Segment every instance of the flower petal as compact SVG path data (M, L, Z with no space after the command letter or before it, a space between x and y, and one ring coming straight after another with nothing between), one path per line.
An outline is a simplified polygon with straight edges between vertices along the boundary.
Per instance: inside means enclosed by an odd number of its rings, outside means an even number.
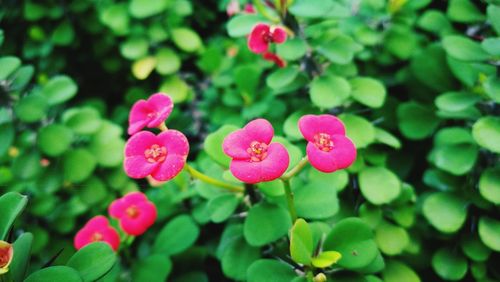
M323 151L319 149L311 142L308 143L306 151L311 165L320 171L328 173L333 172L337 170L347 168L355 161L356 157L356 149L352 141L348 138L344 136L340 135L333 135L332 139L334 146L332 150L328 152Z
M287 34L285 30L283 28L277 27L276 27L273 32L272 34L273 42L277 43L278 44L285 42L287 38Z
M268 50L269 44L267 40L266 41L266 37L270 35L270 26L266 24L261 23L254 26L254 27L251 32L248 39L248 46L251 51L255 53L262 53Z
M158 144L158 140L156 135L148 131L142 131L130 137L125 146L125 157L134 156L144 156L145 151L155 144Z
M282 68L286 66L287 65L286 61L285 61L280 57L278 55L271 52L264 52L262 55L263 59L267 60L268 61L274 62L278 67Z
M107 218L101 215L100 215L92 218L88 221L84 227L84 228L95 229L100 229L105 227L109 225L109 222Z
M250 122L243 128L239 130L235 131L231 133L224 139L223 144L223 149L224 153L232 158L244 160L249 159L250 157L247 151L253 141L256 141L264 143L269 144L273 138L274 132L272 125L267 120L263 119L257 119Z
M305 139L310 142L314 142L314 135L321 133L326 133L330 135L345 135L345 128L341 120L336 117L332 115L325 114L323 115L305 115L300 118L298 124L300 130Z
M143 202L135 206L139 209L139 215L135 218L125 217L120 220L120 226L126 233L130 235L137 236L143 234L155 221L157 217L157 212L156 208L153 203L149 202Z
M120 243L120 237L117 231L113 228L109 226L105 229L101 230L101 233L103 237L101 241L108 243L112 248L113 250L117 251L119 247Z
M152 172L151 175L155 180L160 181L166 181L171 179L178 175L183 169L186 162L186 157L181 155L173 154L167 154L167 156L163 163L161 163L159 167Z
M282 176L288 167L289 163L289 157L288 153L283 145L279 143L271 143L268 149L268 155L262 162L252 162L248 160L241 160L233 159L230 165L230 169L233 175L242 182L253 184L266 181L271 181Z
M171 97L163 93L156 93L151 96L147 101L150 108L154 109L155 115L148 124L148 127L152 128L157 127L161 124L168 118L172 111L174 106Z
M151 118L147 115L154 111L148 104L148 102L144 100L138 100L132 107L130 111L129 118L129 126L128 131L129 135L132 135L139 131L148 124Z
M250 122L243 128L249 137L253 139L252 141L256 141L268 144L270 143L274 135L274 131L272 126L270 122L268 120L264 119L256 119Z
M138 179L143 178L153 173L160 164L155 162L152 163L147 161L144 156L131 156L125 158L124 163L124 169L127 175L132 178Z
M173 154L183 156L187 156L189 152L189 142L184 134L176 130L168 130L161 133L157 136L160 145L164 146L167 150L167 155Z
M127 209L127 205L123 200L123 198L122 198L114 200L110 205L109 204L108 211L109 215L114 218L121 218L125 213L126 207Z

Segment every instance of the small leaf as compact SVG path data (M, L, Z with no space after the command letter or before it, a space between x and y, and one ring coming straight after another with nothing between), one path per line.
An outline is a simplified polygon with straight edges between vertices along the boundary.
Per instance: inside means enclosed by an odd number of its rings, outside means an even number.
M481 22L485 20L485 17L473 3L469 0L450 0L448 5L447 14L449 18L453 21L463 23L470 23Z
M228 219L233 213L237 207L239 203L239 199L232 194L225 194L218 196L211 199L210 200L207 205L207 211L210 215L210 218L213 222L218 223L222 222Z
M228 33L230 37L241 37L246 35L250 33L254 26L258 23L265 23L269 21L267 19L257 14L250 14L242 13L231 18L227 24Z
M480 43L471 40L471 39L462 36L452 35L444 37L442 42L444 48L449 55L457 59L465 61L482 61L486 60L491 56L481 47Z
M50 267L44 268L33 273L26 278L25 282L51 282L55 281L76 282L83 282L83 280L75 269L67 266L54 266Z
M290 232L290 252L292 259L296 262L301 264L308 265L311 263L311 259L313 252L313 240L311 231L306 221L302 219L297 219Z
M162 282L167 281L168 276L172 270L172 263L168 256L161 254L157 254L155 255L151 255L144 258L135 263L134 264L132 272L132 280L135 281Z
M363 46L355 42L351 37L344 35L340 35L334 39L317 47L317 51L324 56L329 60L334 63L339 64L347 64L353 60L355 54L359 52L363 49ZM309 6L313 4L308 3Z
M132 72L135 77L140 80L144 80L145 79L149 76L156 66L157 62L156 58L152 56L147 56L135 61L132 66Z
M248 268L247 273L247 282L289 282L293 280L297 276L292 267L286 264L276 260L266 259L261 259L256 261Z
M244 237L251 246L262 246L275 241L287 234L288 231L292 224L290 216L286 209L285 209L280 206L263 202L253 206L249 211L244 223Z
M354 99L360 103L372 108L380 108L384 103L386 95L386 90L383 84L379 81L372 78L366 77L358 77L349 81L352 91L351 95L352 95Z
M338 117L344 122L346 128L347 136L352 139L352 140L358 149L366 147L375 141L375 128L372 123L371 123L364 118L356 115L350 114L343 114Z
M497 205L500 205L500 169L496 168L488 168L481 174L479 182L479 191L482 197L491 202Z
M312 82L310 86L310 97L313 104L322 109L327 109L342 105L345 101L350 95L351 91L351 86L345 78L338 76L326 75L315 78Z
M488 247L496 252L500 252L500 221L498 220L487 217L481 217L479 221L479 226L478 230L479 236L482 242Z
M13 244L14 252L13 258L11 263L9 267L9 272L11 273L13 281L23 281L24 277L25 277L28 266L30 260L31 252L33 241L33 237L32 233L27 232L20 235Z
M324 251L326 252L322 252L317 256L313 258L312 259L312 264L314 267L321 268L326 268L338 262L342 257L342 256L339 252L333 251Z
M383 167L369 167L362 170L359 174L359 186L364 197L373 204L378 205L387 204L396 199L401 192L401 182L395 174L389 170Z
M78 271L84 282L85 281L93 281L97 280L111 270L116 261L116 254L108 244L103 242L95 242L84 247L76 252L67 262L67 266L71 267Z
M64 153L71 145L73 139L73 135L70 129L63 125L56 124L52 124L42 128L39 132L38 136L37 141L38 146L43 153L49 156L58 156Z
M403 282L401 281L410 282L419 282L421 281L419 277L416 272L405 264L401 262L393 260L388 261L386 266L382 273L382 276L385 282Z
M180 215L169 221L162 229L156 238L153 247L153 253L161 253L169 255L174 255L182 252L193 245L199 236L200 231L198 226L190 216L186 215Z
M407 102L399 105L397 109L397 116L399 121L398 125L403 135L408 138L414 140L418 140L426 138L432 134L439 124L439 120L432 109L423 105L419 104L415 102Z
M223 151L222 146L223 141L226 136L230 133L238 129L238 127L231 125L224 125L214 132L210 133L205 139L204 144L204 149L207 154L215 161L221 165L227 168L231 160Z
M462 279L465 275L467 271L467 260L459 253L450 249L446 248L441 248L433 255L432 260L432 266L435 272L442 278L448 280L457 281Z
M472 130L472 134L477 143L481 146L491 151L496 153L500 153L500 142L497 140L500 140L500 118L492 116L487 116L479 119L473 126Z
M7 192L0 197L0 214L3 214L0 218L0 240L5 240L8 233L11 227L15 220L23 210L28 202L27 197L15 192Z
M19 58L12 56L8 56L4 57L0 57L0 64L2 67L0 70L0 80L4 80L6 79L15 71L21 66L21 61Z
M424 200L422 210L424 215L431 225L435 227L438 230L444 233L453 233L459 230L465 222L467 215L466 202L462 199L455 195L450 193L441 192L439 193L433 193Z
M171 31L172 35L172 39L177 46L182 50L188 52L194 52L200 50L203 46L202 40L198 34L193 30L186 28L176 28Z

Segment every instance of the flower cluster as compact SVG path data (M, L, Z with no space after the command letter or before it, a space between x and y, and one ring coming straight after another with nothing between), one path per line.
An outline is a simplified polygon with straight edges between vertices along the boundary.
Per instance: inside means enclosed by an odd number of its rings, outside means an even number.
M168 181L180 173L184 166L189 152L189 144L187 139L184 134L176 130L167 129L164 123L169 116L173 109L173 103L171 99L168 95L161 93L153 94L148 100L139 100L132 106L129 117L129 124L128 133L133 136L126 143L125 151L124 170L129 177L137 179L150 176L157 181ZM153 128L159 128L163 131L157 135L149 131L142 131L144 127Z
M235 177L243 182L252 184L277 179L285 173L289 164L289 154L283 145L271 142L274 134L272 126L267 120L257 119L249 123L243 128L228 135L223 142L223 152L231 158L230 170ZM331 115L305 115L299 121L299 129L308 143L306 151L309 161L313 167L323 172L331 172L348 167L353 163L356 157L356 149L353 143L345 134L345 127L339 119Z
M157 215L157 210L155 205L147 199L145 195L139 192L131 192L123 197L112 202L108 209L111 217L118 220L120 228L126 235L137 236L141 235L156 221ZM116 251L120 247L121 239L119 233L109 222L106 217L100 215L94 217L88 221L85 225L76 235L74 239L74 245L77 250L89 244L98 241L106 242Z
M287 37L287 33L283 28L279 27L271 27L269 24L260 23L254 26L248 38L248 46L251 51L257 54L262 54L263 59L276 63L280 67L286 66L286 62L276 54L269 51L270 44L273 43L280 44L286 41Z

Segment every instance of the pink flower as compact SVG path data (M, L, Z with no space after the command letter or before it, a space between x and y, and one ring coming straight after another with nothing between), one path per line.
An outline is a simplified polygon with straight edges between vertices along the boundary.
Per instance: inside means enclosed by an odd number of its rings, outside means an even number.
M156 93L149 97L148 100L139 100L132 106L129 117L129 121L128 134L132 135L138 132L145 127L154 128L160 126L168 117L171 113L173 109L173 103L170 97L163 93Z
M226 137L223 143L223 149L225 154L232 158L230 165L230 170L235 177L243 182L252 184L265 181L270 181L280 177L286 170L289 164L289 157L288 153L283 145L279 143L271 143L274 133L272 125L266 119L257 119L248 123L245 127L230 134Z
M324 114L326 115L306 115L301 117L298 123L301 133L308 142L306 150L308 158L312 166L323 172L331 172L349 167L356 160L356 149L352 141L345 136L345 128L342 122L336 116Z
M254 6L251 4L249 3L245 5L244 12L248 14L252 14L256 13Z
M74 245L76 249L80 249L89 244L94 242L101 241L108 243L116 252L120 244L120 238L118 232L114 228L110 226L107 218L103 216L95 216L87 222L83 228L77 233L74 239Z
M4 273L8 272L8 268L12 260L14 254L14 250L11 244L5 241L1 240L0 241L0 275L4 274Z
M286 31L282 28L278 27L272 29L268 24L259 23L254 27L249 36L248 41L248 46L251 51L258 54L263 53L267 51L270 43L275 43L279 44L285 42L287 37Z
M120 226L124 232L130 235L137 236L143 234L155 221L157 217L157 210L155 205L147 199L147 198L143 193L137 192L131 192L121 198L117 199L111 203L108 210L111 217L118 219L120 222Z
M240 12L240 7L239 0L232 0L227 4L226 8L226 12L229 17L230 17Z
M262 56L265 60L273 62L279 67L282 68L286 66L286 61L285 61L280 57L276 54L270 52L266 52L262 54Z
M142 131L132 136L127 142L125 148L125 155L124 168L127 175L132 178L143 178L151 175L156 181L166 181L175 177L184 167L189 150L189 144L187 139L181 132L174 130L168 130L156 135L147 131Z

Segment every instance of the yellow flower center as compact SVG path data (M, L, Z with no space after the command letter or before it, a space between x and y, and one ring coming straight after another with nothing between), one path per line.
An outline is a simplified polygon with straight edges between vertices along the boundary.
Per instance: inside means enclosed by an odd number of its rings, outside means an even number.
M94 242L101 241L103 239L103 235L99 232L94 232L91 237L91 241Z
M144 152L144 154L148 162L153 163L158 162L162 162L165 160L167 153L166 147L155 144L148 149Z
M334 144L332 140L330 135L326 133L319 133L314 136L314 143L318 149L322 150L323 151L328 152L332 150L334 146Z
M247 149L248 154L249 152L251 162L259 162L265 159L267 156L268 145L257 141L253 141Z
M139 211L137 207L133 205L131 206L126 209L126 213L128 217L133 219L139 216Z

